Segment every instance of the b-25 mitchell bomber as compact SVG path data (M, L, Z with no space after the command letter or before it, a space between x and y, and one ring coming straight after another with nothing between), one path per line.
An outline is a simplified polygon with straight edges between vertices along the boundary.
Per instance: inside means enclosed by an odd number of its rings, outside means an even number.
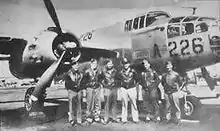
M132 66L138 70L139 69L140 61L147 58L158 73L161 74L166 71L164 63L169 60L175 64L176 71L183 75L188 71L201 67L205 78L210 88L214 89L213 79L209 75L204 67L210 65L214 64L220 61L220 27L219 22L216 18L199 16L194 15L173 17L166 12L162 11L153 11L137 15L132 18L128 18L121 22L105 27L96 29L89 32L85 33L79 38L72 33L62 30L54 6L50 0L44 0L44 3L49 14L55 25L55 27L48 27L45 31L41 32L39 36L35 38L33 43L29 43L25 40L21 38L0 37L0 53L6 55L11 55L8 59L11 73L16 77L21 78L40 78L35 87L32 87L27 90L25 94L25 109L29 112L36 106L41 106L44 102L46 94L46 88L50 86L52 80L56 74L60 74L66 72L70 67L70 59L84 63L88 61L92 58L109 58L118 59L118 57L126 57L132 61ZM192 118L196 114L200 104L199 100L195 96L187 95L185 101L184 112L184 116Z

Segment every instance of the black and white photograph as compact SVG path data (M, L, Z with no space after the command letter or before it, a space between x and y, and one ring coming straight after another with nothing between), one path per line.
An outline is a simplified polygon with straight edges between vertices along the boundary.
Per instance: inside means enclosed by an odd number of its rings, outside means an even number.
M0 0L0 131L136 131L219 131L220 125L220 0Z

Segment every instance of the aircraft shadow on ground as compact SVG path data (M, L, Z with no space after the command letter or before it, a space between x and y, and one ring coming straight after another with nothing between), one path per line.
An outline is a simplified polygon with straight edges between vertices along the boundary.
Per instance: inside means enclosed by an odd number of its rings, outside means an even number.
M25 109L24 107L13 109L4 110L0 110L0 125L4 126L15 127L23 125L30 124L32 125L33 123L38 124L54 121L67 117L68 107L68 102L60 99L64 99L62 98L59 98L55 99L47 99L45 102L56 104L56 105L49 106L45 106L43 110L44 114L46 115L46 119L37 119L30 117L26 114ZM24 102L22 101L7 101L9 102L8 103L17 102ZM7 102L3 102L6 103L7 103Z
M54 105L46 105L43 110L44 114L46 115L46 119L35 119L31 117L27 117L24 107L18 108L16 109L0 110L1 118L0 117L1 123L1 125L5 126L14 127L22 126L27 125L40 124L53 122L61 120L65 120L66 123L68 120L67 111L68 113L68 101L62 99L65 99L63 98L57 98L55 99L46 99L44 102L56 104ZM84 117L86 110L86 103L82 103L82 107L83 115ZM121 108L120 110L121 103L117 103L118 107L117 113L120 113ZM19 101L7 101L9 102L8 103L17 102ZM104 103L102 103L102 110L104 107ZM130 110L130 105L129 107L129 112L132 112ZM18 102L22 102L24 101L20 101ZM140 119L143 120L143 118ZM3 102L6 103L7 103L7 102ZM130 117L129 120L131 119ZM130 114L132 113L128 113Z
M0 110L0 124L1 126L14 127L24 126L37 124L41 124L53 122L61 120L66 122L68 121L67 117L68 107L68 101L64 100L62 99L64 98L57 98L55 99L46 99L46 101L44 102L56 104L54 105L47 105L45 106L43 111L46 116L46 119L35 119L31 118L26 115L24 107L19 108L15 109L4 110ZM203 107L203 114L202 121L206 123L208 122L209 124L212 120L213 122L213 118L218 120L219 122L220 120L220 112L219 108L208 106L210 107ZM85 109L86 105L84 102L82 105L84 116L85 114ZM143 113L140 113L140 120L142 120L144 119L143 115L144 117ZM121 108L118 108L118 112L116 113L120 113ZM120 103L118 103L118 107L122 106L120 104ZM142 110L140 109L144 107L139 107L138 111L139 110ZM129 107L129 113L130 111L130 105Z

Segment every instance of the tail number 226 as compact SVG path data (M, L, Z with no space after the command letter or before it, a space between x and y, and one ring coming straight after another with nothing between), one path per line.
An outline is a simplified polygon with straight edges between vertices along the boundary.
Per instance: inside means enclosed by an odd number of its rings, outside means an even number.
M171 41L168 43L168 47L170 48L169 52L171 57L174 56L183 55L181 56L190 55L192 53L194 53L198 55L199 54L203 52L204 50L202 43L202 38L200 37L196 38L193 38L190 42L188 39L184 39L180 41L180 42L178 46L176 41ZM182 48L178 51L177 49L179 45L179 48ZM191 48L192 48L192 50L188 49Z

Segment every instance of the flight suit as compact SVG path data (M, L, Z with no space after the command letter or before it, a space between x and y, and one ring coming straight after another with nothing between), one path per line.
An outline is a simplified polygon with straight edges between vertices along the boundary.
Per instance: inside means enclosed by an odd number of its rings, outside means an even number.
M101 110L100 88L100 84L98 76L100 75L100 72L96 69L97 70L93 70L90 68L86 70L85 73L83 80L83 81L87 81L82 83L87 83L83 86L85 86L87 90L87 109L86 116L88 121L89 119L89 122L92 122L93 119L98 119L96 120L97 122L100 116Z
M112 115L112 119L116 121L117 119L116 111L117 109L117 95L116 78L116 73L117 73L116 69L112 68L113 69L109 69L105 68L102 72L100 76L102 85L103 85L104 90L105 94L104 92L106 98L105 99L105 108L104 119L107 123L108 119L109 121L110 115Z
M150 113L151 114L153 113L155 118L159 117L159 102L158 104L159 97L158 90L158 86L160 82L160 80L158 75L155 70L149 69L150 70L145 69L142 73L141 71L140 79L140 83L142 86L143 91L142 89L144 103L143 104L145 109L143 110L147 110L147 117L150 117Z
M138 111L136 102L137 96L137 75L136 71L132 69L129 67L127 70L123 69L120 71L117 77L120 81L121 90L122 108L122 122L127 122L128 112L128 99L130 99L131 106L132 116L134 122L138 122L139 121L138 116L139 118Z
M82 121L82 116L81 101L81 97L82 91L81 82L83 75L82 73L78 71L74 71L70 69L67 73L65 80L65 88L66 88L68 92L69 108L68 117L69 115L69 122L74 121L74 110L76 110L77 123L81 123Z
M178 73L174 71L170 71L162 76L162 80L161 82L164 88L166 104L167 115L166 116L167 120L170 120L171 118L171 114L174 109L175 109L175 116L177 120L180 120L181 118L181 114L179 98L180 98L178 94L179 94L180 88L180 87L182 83L181 79Z

